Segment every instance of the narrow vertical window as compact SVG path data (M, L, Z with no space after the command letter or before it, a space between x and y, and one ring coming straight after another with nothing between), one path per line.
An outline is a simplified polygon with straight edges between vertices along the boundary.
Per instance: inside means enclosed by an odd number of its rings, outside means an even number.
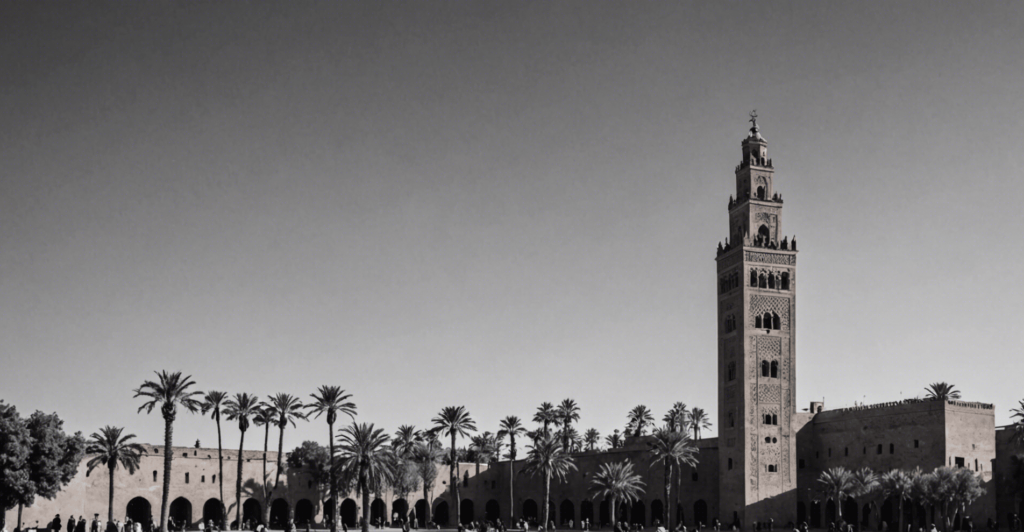
M185 475L185 483L188 484L190 480L190 476L188 472L186 472Z
M770 376L773 378L778 378L779 376L779 365L778 361L773 361L771 362L770 371Z

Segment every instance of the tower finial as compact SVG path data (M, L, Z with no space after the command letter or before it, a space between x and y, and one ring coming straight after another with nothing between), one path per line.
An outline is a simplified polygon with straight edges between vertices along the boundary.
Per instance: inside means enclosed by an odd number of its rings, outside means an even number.
M749 117L749 121L753 124L751 130L756 132L758 129L756 121L757 117L757 114L756 109L749 113L750 119Z

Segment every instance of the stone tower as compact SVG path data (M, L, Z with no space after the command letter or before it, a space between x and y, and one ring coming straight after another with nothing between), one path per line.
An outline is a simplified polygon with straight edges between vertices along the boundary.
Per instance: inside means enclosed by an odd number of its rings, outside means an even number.
M752 128L742 143L742 161L735 169L736 199L730 198L728 207L730 227L725 245L719 244L717 259L718 280L719 372L720 519L726 527L736 520L746 526L755 521L774 519L778 526L796 518L796 438L791 422L795 401L795 293L796 241L781 235L782 198L774 190L772 161L767 154L767 142L759 133L755 113L751 113Z

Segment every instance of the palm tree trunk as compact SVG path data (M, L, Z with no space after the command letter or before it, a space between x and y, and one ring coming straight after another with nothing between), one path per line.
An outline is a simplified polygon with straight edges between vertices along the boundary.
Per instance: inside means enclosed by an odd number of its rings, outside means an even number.
M242 530L241 509L242 505L241 500L241 492L243 469L243 461L244 437L245 431L241 431L238 457L237 458L238 466L237 464L236 487L236 518L238 529Z
M168 513L168 502L170 485L172 462L172 450L173 420L165 418L164 457L163 493L161 499L161 507L160 522L161 530L165 532L169 529L167 527Z
M611 503L609 511L610 513L611 524L614 531L616 523L617 524L615 511L617 504L617 498L613 496L611 499Z
M544 518L543 525L546 531L550 520L550 473L545 473L545 479L544 502L543 500L544 508Z
M221 528L222 530L226 530L226 508L224 502L223 473L223 461L222 440L219 410L216 419L218 439L218 450L219 472L218 476L220 500Z
M424 483L423 488L423 492L425 504L425 514L423 518L424 527L428 527L431 520L431 500L428 491L428 487L426 483Z
M16 526L19 530L23 530L22 523L22 516L23 504L19 502L18 507L18 516Z
M359 482L362 498L362 510L363 518L361 524L361 528L362 532L369 532L370 508L369 492L368 483L365 472L361 472Z
M108 522L113 522L113 510L114 488L114 474L115 466L108 466L109 474L109 489L108 498L109 496L108 505Z
M514 456L513 458L514 450L514 440L513 438L512 451L510 451L509 474L510 489L509 522L509 527L514 526L514 510L515 502L514 491Z
M329 444L330 456L329 460L330 464L330 501L331 507L329 511L330 521L330 528L331 532L337 532L337 505L336 473L334 467L335 452L334 448L333 423L329 423Z
M270 510L272 490L268 491L267 486L268 482L268 478L266 470L270 423L268 422L264 424L265 428L265 435L263 456L262 460L263 472L263 480L262 478L264 500L263 517L263 522L265 526L269 528Z
M900 496L898 506L898 513L899 511L898 520L898 527L897 532L903 532L903 509L904 501L902 496Z
M664 480L664 500L667 507L670 498L671 490L671 465L666 459L665 463ZM672 531L671 520L671 513L665 516L665 521L668 526L667 530Z
M279 486L280 474L281 476L283 449L283 435L285 430L283 426L279 426L279 441L277 461L277 468L275 476L275 483L274 488L275 493Z
M452 480L451 482L454 505L454 514L456 518L455 523L457 527L461 523L460 510L459 473L456 446L456 433L453 431L451 435L451 462L450 473Z
M673 519L679 519L678 513L679 509L679 492L680 488L677 487L674 493L673 503L673 507L671 511L671 515ZM680 464L675 466L675 475L678 477L681 477L681 471L682 465ZM676 482L681 482L681 480L677 477ZM669 532L672 532L670 528Z

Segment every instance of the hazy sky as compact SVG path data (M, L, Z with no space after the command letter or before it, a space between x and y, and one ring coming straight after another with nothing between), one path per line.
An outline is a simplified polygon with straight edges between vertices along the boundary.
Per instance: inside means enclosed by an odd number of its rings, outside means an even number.
M321 384L337 384L354 394L360 418L394 430L400 423L424 427L443 405L465 405L484 431L508 414L530 419L538 403L573 397L583 407L580 428L621 429L632 406L645 403L660 417L675 400L703 407L717 420L715 247L727 234L727 205L750 109L757 109L785 205L782 230L799 240L797 315L797 405L823 398L831 408L917 396L931 381L953 381L968 399L995 403L998 425L1024 395L1016 379L1024 365L1020 340L1024 213L1024 2L926 2L622 2L0 3L0 397L23 411L58 411L71 430L93 431L105 424L125 426L146 442L161 441L160 417L137 414L131 390L160 369L185 371L204 389L307 395ZM181 415L175 443L214 445L216 432L210 420ZM321 419L287 434L287 450L310 438L327 441ZM227 428L225 446L237 445L237 430Z

